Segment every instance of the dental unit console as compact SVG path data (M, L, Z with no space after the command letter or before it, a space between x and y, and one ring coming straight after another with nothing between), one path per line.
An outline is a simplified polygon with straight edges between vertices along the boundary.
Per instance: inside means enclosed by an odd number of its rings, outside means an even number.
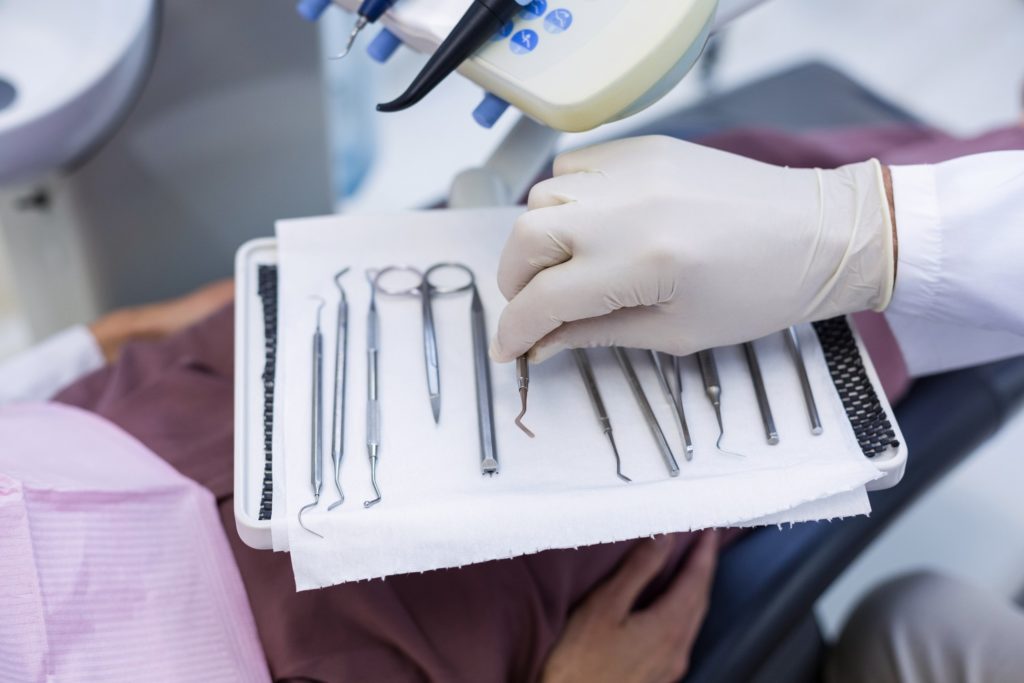
M719 0L508 0L504 3L493 0L398 0L380 21L387 27L367 46L372 57L383 62L403 43L420 52L459 51L452 43L470 32L464 27L473 11L498 28L457 70L488 93L473 114L478 123L489 128L510 104L544 125L566 132L584 131L632 115L657 101L681 80L698 59L709 36ZM455 66L450 54L445 65L427 65L407 92L381 109L390 111L412 106ZM312 20L331 3L326 0L301 0L298 8L303 16ZM357 11L361 0L335 0L335 4L349 11ZM503 11L514 16L502 25L494 17ZM451 31L458 23L462 30L458 37ZM518 4L513 13L506 5Z

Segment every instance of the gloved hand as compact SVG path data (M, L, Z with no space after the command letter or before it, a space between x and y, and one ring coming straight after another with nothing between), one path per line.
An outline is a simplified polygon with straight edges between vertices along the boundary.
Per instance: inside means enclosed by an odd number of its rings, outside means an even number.
M894 284L893 227L880 164L874 160L830 170L781 168L667 137L643 137L616 141L564 154L555 160L555 177L533 187L526 212L518 219L500 260L497 283L508 300L490 353L497 362L509 361L526 352L538 363L563 348L615 345L653 349L683 355L707 348L750 340L799 323L867 309L883 310L889 302Z

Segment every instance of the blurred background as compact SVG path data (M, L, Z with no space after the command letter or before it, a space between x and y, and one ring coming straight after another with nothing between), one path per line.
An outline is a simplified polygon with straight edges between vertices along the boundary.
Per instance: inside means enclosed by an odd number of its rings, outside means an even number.
M4 37L4 27L21 21L21 36L35 19L0 1L0 359L69 324L86 321L111 308L172 296L232 272L234 250L249 238L272 234L274 219L335 211L374 212L432 205L444 199L454 174L485 161L515 120L508 115L487 131L469 118L480 89L461 78L450 78L419 106L398 114L377 115L371 106L400 92L424 60L406 49L381 66L357 50L346 61L330 62L351 26L351 17L332 7L318 25L301 22L289 0L167 0L137 18L121 52L91 73L92 90L81 89L67 120L97 123L92 138L76 146L54 137L53 160L41 159L27 172L5 176L3 162L19 155L3 131L39 123L39 135L61 122L27 121L23 106L5 105L4 86L34 106L33 92L18 92L19 46ZM636 117L584 134L564 135L560 144L566 148L618 135L707 97L810 59L830 64L927 123L954 134L971 135L1021 118L1024 71L1024 3L1019 0L858 0L771 0L729 26L695 70L668 97ZM1013 598L1024 575L1024 499L1015 488L1024 478L1024 419L1020 416L910 510L855 562L817 605L822 625L831 634L866 587L883 577L912 568L932 567L988 585ZM98 30L76 31L75 42L51 47L92 54L95 41L109 40ZM97 4L90 16L71 15L68 21L115 21L117 1ZM50 79L72 78L75 74L51 74Z

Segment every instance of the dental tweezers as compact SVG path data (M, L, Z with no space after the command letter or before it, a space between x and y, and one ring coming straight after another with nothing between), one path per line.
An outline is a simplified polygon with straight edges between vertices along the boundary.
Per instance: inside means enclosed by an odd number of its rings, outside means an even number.
M339 292L339 301L337 311L336 342L335 347L335 366L333 400L331 456L334 468L334 480L339 499L329 505L328 510L332 510L344 503L344 495L341 484L341 466L344 448L345 400L347 372L348 325L348 306L346 294L340 279L350 268L345 268L335 275L334 280Z
M603 402L589 358L585 350L580 349L571 350L599 424L603 432L609 440L615 459L617 477L626 482L632 482L630 478L623 474L621 468L621 459L613 435L610 419Z
M792 356L798 373L811 427L811 433L815 435L821 434L823 430L821 422L802 353L801 345L796 328L791 326L783 332L787 345Z
M675 373L678 391L674 393L670 385L668 373L664 360L658 352L648 351L652 363L656 372L660 386L666 399L672 407L684 446L684 456L688 462L693 458L693 446L681 400L681 373L678 366L678 359L673 358L671 362Z
M323 441L322 418L323 395L322 386L323 340L320 323L320 315L325 303L323 299L316 297L319 301L316 317L316 325L312 340L312 375L311 420L311 485L313 493L313 501L299 509L298 518L299 525L305 530L323 539L325 537L304 525L302 518L304 512L317 506L322 488L323 464Z
M634 368L625 350L620 347L612 347L612 351L622 370L653 436L660 450L670 475L674 477L679 475L679 467L651 406L644 392Z
M380 431L380 410L378 381L379 327L379 316L376 304L376 281L381 273L377 273L370 281L371 294L367 317L367 408L366 439L371 475L371 481L376 498L362 502L365 509L380 502L382 497L377 481L377 467L381 442Z

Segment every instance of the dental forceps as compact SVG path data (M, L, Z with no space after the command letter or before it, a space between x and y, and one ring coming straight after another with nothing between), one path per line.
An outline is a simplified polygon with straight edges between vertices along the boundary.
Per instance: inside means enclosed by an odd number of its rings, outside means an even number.
M722 448L721 443L724 436L724 427L722 418L721 403L722 391L713 350L709 349L698 352L698 362L706 394L714 409L720 433L716 442L716 448L721 452L742 457L743 454Z
M334 480L339 499L329 505L328 510L332 510L341 505L345 499L340 481L344 446L345 396L346 391L348 334L348 306L346 294L340 279L349 271L347 266L333 277L339 292L339 300L337 312L335 355L335 374L334 378L331 455L334 468Z
M773 417L755 348L753 342L745 342L743 347L754 388L758 405L766 435L767 442L771 445L779 444L779 437Z
M817 435L822 433L823 429L803 357L801 345L796 328L791 326L783 332L787 345L792 356L798 373L807 410L812 434Z
M312 340L312 385L311 452L311 485L313 492L313 501L300 508L298 515L298 523L305 530L323 539L325 537L304 525L302 518L304 512L317 506L322 488L323 452L322 407L323 402L322 387L323 339L320 323L320 318L325 302L321 297L311 297L319 301L316 316L316 325Z
M693 446L681 401L681 373L678 366L678 360L673 357L674 369L678 390L678 392L674 392L669 384L668 372L663 359L659 353L654 351L647 351L656 372L660 386L665 397L672 407L684 446L684 456L688 462L693 460Z
M664 434L649 402L644 392L634 368L625 350L620 347L612 347L612 351L624 374L652 434L661 452L670 476L674 477L679 475L679 467Z
M621 468L621 459L613 435L611 423L598 387L591 363L585 349L572 349L573 356L580 373L592 406L603 432L609 440L615 459L617 477L626 482L632 482L630 478L623 474Z
M444 294L451 294L469 290L471 294L470 317L474 364L474 376L480 456L481 474L492 475L499 473L493 410L493 400L489 361L485 313L473 271L462 263L443 262L431 266L424 272L423 287L425 291L432 291ZM469 281L464 285L445 289L438 287L431 282L431 275L445 269L454 269L462 271L469 277Z

